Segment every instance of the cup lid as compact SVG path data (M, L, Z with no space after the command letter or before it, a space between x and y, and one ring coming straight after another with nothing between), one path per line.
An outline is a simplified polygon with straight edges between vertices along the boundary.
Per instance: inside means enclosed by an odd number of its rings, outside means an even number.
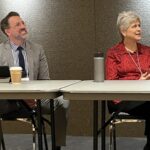
M17 66L13 66L13 67L8 68L11 70L22 70L22 67Z

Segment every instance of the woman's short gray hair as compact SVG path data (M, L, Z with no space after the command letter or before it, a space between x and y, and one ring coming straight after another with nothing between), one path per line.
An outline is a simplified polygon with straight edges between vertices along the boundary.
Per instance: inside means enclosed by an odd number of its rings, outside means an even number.
M139 20L139 22L141 22L140 18L135 12L131 11L124 11L120 13L119 14L117 20L117 25L119 32L122 30L127 30L131 24L132 23L137 20Z

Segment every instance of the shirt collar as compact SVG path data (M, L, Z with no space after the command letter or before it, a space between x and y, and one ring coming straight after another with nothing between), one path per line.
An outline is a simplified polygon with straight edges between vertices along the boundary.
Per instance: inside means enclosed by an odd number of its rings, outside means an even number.
M123 42L124 41L120 42L119 46L120 44L119 49L121 50L122 54L124 54L128 53L126 49L125 50L125 46ZM139 54L142 54L143 52L141 46L141 44L139 43L137 43L137 46Z
M10 40L10 45L13 50L13 51L17 51L17 48L20 46L17 45L11 41ZM26 46L25 42L23 45L19 45L24 48L22 49L25 50L25 44Z

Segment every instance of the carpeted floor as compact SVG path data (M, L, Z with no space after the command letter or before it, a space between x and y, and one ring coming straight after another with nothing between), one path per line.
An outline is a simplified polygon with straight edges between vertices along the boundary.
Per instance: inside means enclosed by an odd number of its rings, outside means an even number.
M26 134L5 134L4 137L5 138L6 150L32 150L32 135ZM92 137L81 137L71 136L67 136L67 145L66 147L62 147L62 150L93 150ZM117 150L142 150L145 143L145 138L126 138L120 137L122 138L117 138ZM49 135L47 138L49 145L49 150L51 150L51 139ZM106 144L106 150L109 150L109 140L107 137ZM100 137L99 140L99 150L101 149L100 144Z

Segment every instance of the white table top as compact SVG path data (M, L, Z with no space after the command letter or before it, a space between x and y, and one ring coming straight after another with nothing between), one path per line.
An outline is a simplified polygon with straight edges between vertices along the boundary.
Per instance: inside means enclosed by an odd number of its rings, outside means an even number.
M72 100L90 100L94 99L105 100L117 99L119 98L129 100L139 100L143 99L150 100L150 81L148 80L107 80L103 82L95 82L91 80L86 80L88 81L83 81L73 85L66 87L60 90L64 93L65 98Z
M49 97L54 98L55 96L54 94L60 90L61 88L66 87L69 85L79 82L79 80L38 80L36 81L27 81L21 82L21 84L2 83L0 83L0 99L8 98L9 99L16 98L20 99L18 98L42 98L43 95L43 98L47 98ZM49 95L52 94L54 95Z
M59 89L75 83L80 81L78 80L36 80L34 81L25 81L20 83L22 84L18 84L4 83L0 83L0 93L11 91L12 92L18 92L22 91L26 92L31 91L29 92L33 91L37 91L37 92L41 91L45 91L50 92L54 91L54 92L59 90Z

